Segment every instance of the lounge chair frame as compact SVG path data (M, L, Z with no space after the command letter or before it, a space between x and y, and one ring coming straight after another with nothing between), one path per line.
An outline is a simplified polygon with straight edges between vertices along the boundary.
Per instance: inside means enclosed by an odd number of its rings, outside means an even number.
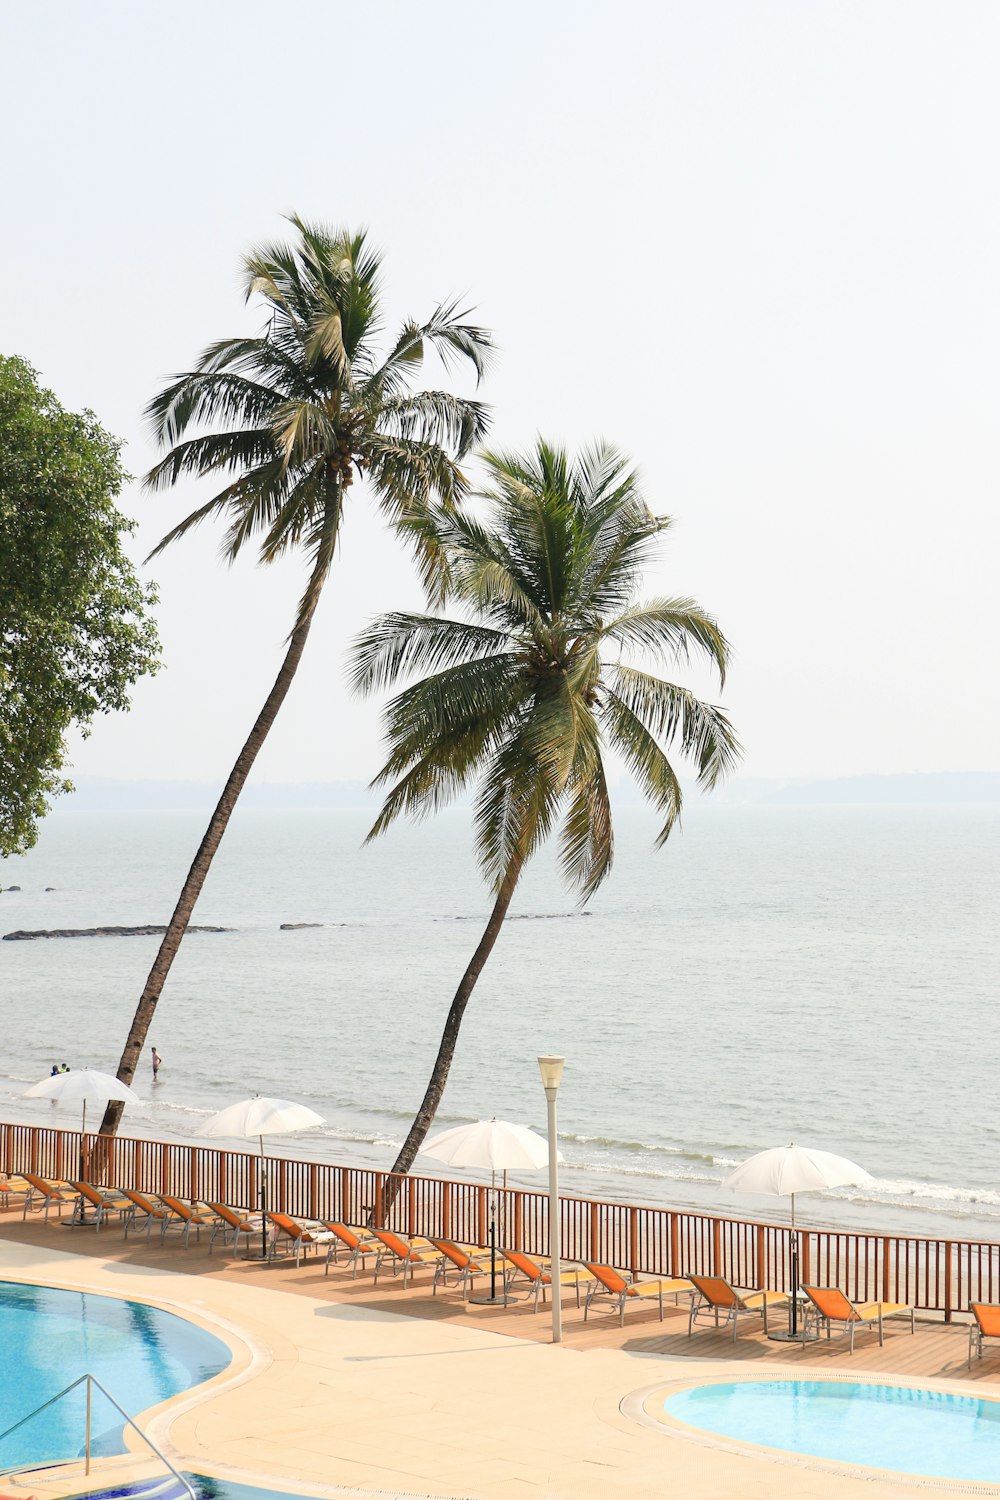
M28 1211L41 1212L44 1208L44 1220L47 1224L49 1208L55 1203L58 1207L57 1217L61 1218L63 1205L67 1203L75 1204L78 1200L78 1195L64 1182L51 1181L33 1173L25 1172L21 1174L28 1185L23 1204L22 1219L26 1219ZM34 1200L36 1196L43 1200L36 1210Z
M216 1239L221 1232L223 1248L231 1243L235 1253L239 1255L239 1242L241 1234L245 1237L247 1251L249 1252L251 1235L260 1234L260 1224L244 1213L217 1201L211 1201L206 1204L207 1210L215 1216L208 1249L211 1256ZM232 1241L227 1240L231 1233Z
M80 1181L72 1181L70 1185L77 1196L70 1224L75 1227L93 1227L98 1232L110 1215L117 1213L121 1221L132 1212L134 1206L123 1193L116 1189L105 1189ZM86 1215L88 1206L93 1209L93 1217L88 1219Z
M635 1280L605 1264L584 1262L584 1267L592 1278L587 1287L583 1321L587 1321L592 1304L602 1298L610 1298L619 1313L620 1326L624 1327L625 1308L629 1305L636 1305L656 1299L660 1322L664 1321L664 1295L673 1295L676 1305L681 1295L694 1296L694 1289L688 1278L662 1278L643 1280Z
M148 1244L153 1223L161 1225L169 1216L169 1211L157 1202L154 1195L144 1194L132 1189L122 1189L123 1196L130 1202L131 1208L123 1217L123 1230L126 1241L131 1231L144 1231Z
M762 1316L765 1336L768 1332L768 1308L770 1304L787 1302L787 1294L767 1289L759 1289L743 1293L739 1292L723 1277L688 1273L685 1279L692 1283L695 1293L692 1297L688 1322L688 1337L702 1319L712 1319L716 1329L732 1326L732 1336L735 1343L740 1318ZM720 1297L713 1297L707 1287L714 1286L722 1289ZM720 1325L720 1313L724 1315Z
M393 1231L373 1230L373 1235L381 1244L377 1254L374 1271L375 1286L386 1262L392 1275L402 1274L404 1290L412 1276L414 1266L436 1266L441 1254L417 1245Z
M915 1333L915 1308L901 1304L872 1302L856 1305L838 1288L802 1286L802 1290L808 1300L803 1321L803 1332L807 1334L812 1330L819 1332L825 1327L827 1341L833 1337L832 1328L835 1323L841 1328L838 1337L849 1336L849 1352L853 1355L856 1330L876 1329L880 1348L884 1343L884 1323L887 1318L898 1318L908 1314L911 1334ZM841 1299L843 1315L839 1316L826 1312L817 1300L813 1293L826 1294Z
M440 1253L435 1268L432 1293L435 1297L439 1284L447 1289L450 1284L460 1287L464 1301L468 1299L469 1291L476 1276L489 1274L490 1266L479 1259L475 1252L469 1251L451 1241L433 1238L429 1243ZM506 1302L506 1287L504 1286L504 1299Z
M202 1228L207 1228L213 1225L215 1221L214 1215L194 1204L189 1204L172 1195L160 1194L157 1201L167 1212L168 1217L162 1221L160 1232L161 1244L169 1232L175 1231L181 1233L185 1248L189 1247L191 1229L195 1230L198 1242Z
M339 1266L340 1260L340 1251L346 1249L349 1253L348 1264L352 1271L352 1279L356 1279L359 1261L363 1270L367 1270L367 1256L377 1257L379 1250L379 1243L368 1230L353 1227L338 1221L323 1221L325 1227L331 1235L327 1250L324 1274L328 1276L331 1260Z
M511 1286L522 1276L532 1288L534 1311L538 1313L540 1302L544 1304L546 1296L552 1285L551 1264L549 1258L535 1257L521 1251L514 1251L504 1248L501 1253L507 1262L504 1275L504 1296L509 1296ZM586 1284L594 1279L593 1274L582 1267L564 1264L560 1276L560 1287L570 1286L574 1287L577 1308L581 1307L581 1283Z
M987 1338L1000 1339L1000 1304L970 1303L970 1309L974 1320L969 1329L969 1341L967 1367L971 1369L973 1357L982 1358L984 1351L984 1342ZM995 1324L995 1326L984 1326L988 1324ZM995 1315L992 1319L989 1314Z
M285 1239L295 1246L295 1266L299 1266L303 1256L307 1257L310 1250L322 1245L329 1246L336 1236L321 1223L296 1220L287 1214L268 1211L266 1218L272 1226L272 1231L268 1238L267 1262L271 1263L282 1254L279 1248Z

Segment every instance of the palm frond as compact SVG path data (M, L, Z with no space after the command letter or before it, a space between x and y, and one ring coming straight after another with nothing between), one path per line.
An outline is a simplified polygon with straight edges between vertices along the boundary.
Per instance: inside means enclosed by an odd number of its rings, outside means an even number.
M633 667L618 665L608 669L616 698L659 739L671 744L677 742L683 754L697 764L699 785L707 789L713 788L721 778L734 769L740 754L740 745L728 718L722 709L704 702L688 689L665 681Z
M581 903L588 901L610 872L614 851L613 820L604 767L599 753L588 773L573 785L562 828L560 862L566 881L579 892Z
M378 617L353 642L350 655L349 677L353 690L364 696L391 685L401 677L416 671L436 671L501 653L508 647L509 639L504 633L488 627L424 614L395 612Z
M197 370L178 377L146 406L145 414L155 440L162 444L177 444L192 423L210 424L220 420L251 427L260 427L266 424L275 408L283 399L282 391L231 371L205 372Z
M275 456L273 436L269 428L206 434L176 444L167 455L150 469L143 481L145 488L153 492L168 488L186 474L201 477L220 471L242 471L259 466Z
M728 644L715 620L699 608L693 600L685 598L660 598L627 610L602 626L601 637L605 640L638 647L652 654L687 660L691 644L703 652L715 663L724 686L729 653Z
M422 330L422 337L432 344L445 366L451 368L464 359L470 362L475 370L478 384L484 378L494 351L493 337L490 331L480 326L466 322L470 309L460 310L456 299L438 306Z
M680 816L683 798L679 780L662 748L628 704L611 691L606 691L603 699L601 718L611 743L635 778L644 794L665 817L656 841L657 848L664 844Z
M475 806L476 845L481 867L492 888L496 891L511 870L524 864L547 837L558 814L564 788L553 784L542 770L524 762L517 745L508 743L497 751L485 768Z
M414 510L427 509L436 503L449 507L458 504L469 491L466 477L453 459L438 444L399 437L393 438L374 432L365 442L364 461L384 513L393 521L404 518Z
M431 390L380 400L375 411L379 429L385 436L441 445L451 449L459 461L483 441L489 426L490 410L481 403L460 398L444 391Z
M161 553L167 546L186 534L210 516L232 510L233 520L230 529L239 528L244 539L269 524L266 517L281 505L288 483L288 474L280 458L272 458L243 473L236 480L173 527L149 554L147 561ZM231 562L237 553L231 549L231 539L226 539L221 552Z

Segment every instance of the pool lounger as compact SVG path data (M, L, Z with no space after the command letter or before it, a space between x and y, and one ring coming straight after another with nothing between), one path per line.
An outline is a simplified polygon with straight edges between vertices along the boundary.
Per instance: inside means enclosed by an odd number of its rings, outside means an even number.
M73 1181L70 1185L78 1196L70 1223L74 1226L94 1227L98 1231L111 1214L117 1213L121 1219L131 1213L133 1206L124 1194L115 1189L105 1189L80 1181ZM92 1210L92 1217L87 1217L88 1209Z
M544 1302L547 1290L552 1286L551 1264L550 1260L529 1256L523 1252L504 1248L501 1252L508 1265L505 1278L505 1294L509 1294L511 1286L517 1282L518 1277L523 1277L533 1289L534 1311L539 1311L539 1298ZM577 1308L581 1305L580 1291L581 1283L585 1285L595 1280L594 1274L581 1266L563 1265L559 1276L560 1287L572 1287L575 1291Z
M663 1320L664 1296L673 1296L676 1303L679 1296L694 1293L692 1283L686 1278L665 1278L645 1280L629 1280L609 1265L585 1262L584 1267L593 1279L587 1287L583 1321L587 1321L592 1303L599 1298L608 1297L615 1302L623 1328L626 1306L656 1299L659 1311L659 1321Z
M367 1229L354 1227L339 1221L323 1221L325 1227L332 1235L327 1251L325 1270L324 1274L328 1275L331 1261L339 1265L339 1255L342 1248L349 1252L348 1263L352 1270L352 1277L356 1279L359 1261L363 1270L367 1269L366 1261L369 1255L376 1256L380 1250L380 1243Z
M985 1338L1000 1339L1000 1305L993 1304L971 1303L970 1308L974 1321L969 1329L968 1367L971 1368L973 1355L982 1358Z
M50 1181L30 1172L25 1172L22 1175L29 1187L24 1200L22 1218L26 1218L28 1211L44 1211L44 1218L47 1223L49 1209L54 1203L58 1209L58 1218L62 1216L62 1206L67 1203L76 1204L79 1195L66 1183ZM42 1200L36 1210L35 1201L36 1197Z
M294 1246L295 1264L299 1265L303 1255L308 1255L309 1249L321 1244L329 1246L334 1240L334 1233L320 1224L299 1221L282 1212L268 1212L266 1217L271 1227L268 1239L267 1262L272 1262L281 1252L281 1245L287 1241L289 1250Z
M884 1322L886 1318L909 1316L910 1332L915 1333L915 1312L911 1306L886 1302L871 1302L855 1305L839 1288L802 1286L802 1290L812 1305L806 1309L807 1322L815 1325L818 1329L825 1326L827 1338L831 1337L833 1324L841 1324L841 1336L850 1335L850 1354L854 1352L855 1330L867 1328L877 1330L880 1347L884 1341Z
M687 1279L692 1283L698 1295L692 1299L689 1317L688 1337L701 1318L711 1319L715 1328L720 1328L720 1314L724 1314L721 1326L725 1328L731 1324L735 1343L739 1319L748 1316L762 1316L765 1335L768 1331L768 1308L774 1304L787 1302L787 1293L766 1289L759 1289L742 1293L733 1288L725 1278L688 1273Z

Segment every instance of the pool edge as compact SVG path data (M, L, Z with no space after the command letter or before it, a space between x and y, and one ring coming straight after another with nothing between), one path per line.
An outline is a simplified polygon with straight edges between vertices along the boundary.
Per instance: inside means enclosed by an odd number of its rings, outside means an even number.
M667 1414L661 1407L668 1397L706 1385L778 1381L821 1380L839 1384L879 1385L968 1396L968 1388L953 1380L936 1383L887 1375L882 1372L835 1373L813 1367L797 1368L793 1374L784 1366L763 1366L750 1371L702 1373L645 1386L628 1394L619 1404L622 1415L642 1426L688 1443L738 1456L772 1461L783 1465L905 1490L923 1490L932 1493L1000 1498L1000 1480L992 1482L925 1476L815 1456L723 1436L688 1424ZM1000 1391L981 1397L1000 1403ZM660 1410L652 1409L658 1401Z

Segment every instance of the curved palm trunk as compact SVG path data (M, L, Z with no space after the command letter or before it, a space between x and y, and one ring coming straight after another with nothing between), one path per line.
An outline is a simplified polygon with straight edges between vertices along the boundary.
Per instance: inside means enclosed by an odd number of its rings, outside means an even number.
M523 867L523 859L517 857L508 868L483 934L470 962L463 975L451 1004L429 1081L421 1105L391 1171L396 1175L387 1182L383 1202L384 1212L391 1207L402 1185L402 1174L408 1173L433 1121L444 1091L453 1058L464 1013L477 981L499 935Z
M189 871L141 995L117 1071L117 1078L129 1084L133 1079L158 1000L231 815L255 761L288 692L302 656L329 563L325 552L314 567L306 597L310 600L291 635L282 665L261 711L233 767ZM107 1106L101 1125L101 1135L115 1135L125 1105L114 1101Z

